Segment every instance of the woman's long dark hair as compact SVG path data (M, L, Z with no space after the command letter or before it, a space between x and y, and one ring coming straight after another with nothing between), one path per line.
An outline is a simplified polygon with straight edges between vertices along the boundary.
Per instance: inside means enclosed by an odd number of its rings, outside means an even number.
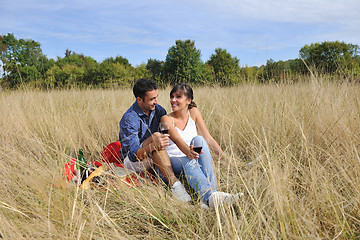
M189 104L188 109L190 109L194 107L197 107L196 103L193 100L193 91L191 87L188 84L184 83L177 83L173 88L170 93L170 98L172 95L172 94L178 91L179 91L184 94L187 98L187 99L191 99L191 103Z

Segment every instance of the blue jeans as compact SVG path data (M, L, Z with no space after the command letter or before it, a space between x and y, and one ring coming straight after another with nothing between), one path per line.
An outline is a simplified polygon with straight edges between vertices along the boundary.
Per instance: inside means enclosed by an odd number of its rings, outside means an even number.
M191 188L193 188L202 200L207 203L212 192L217 191L217 183L215 175L213 169L212 160L209 148L206 142L201 135L194 138L201 138L203 142L202 154L200 154L198 159L190 159L187 157L170 157L171 162L172 166L174 172L177 177L182 173L184 174ZM161 174L159 175L164 179Z

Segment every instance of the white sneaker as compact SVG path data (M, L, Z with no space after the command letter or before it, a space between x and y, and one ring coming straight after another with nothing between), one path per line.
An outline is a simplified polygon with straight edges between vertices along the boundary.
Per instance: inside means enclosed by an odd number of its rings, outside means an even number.
M235 203L235 201L239 199L239 197L243 195L243 193L238 193L234 195L228 193L222 192L214 192L210 195L209 200L209 204L210 208L213 208L222 204L226 204L231 205Z
M172 193L179 199L185 202L189 202L193 200L192 199L191 196L187 193L184 187L180 181L176 181L171 188Z

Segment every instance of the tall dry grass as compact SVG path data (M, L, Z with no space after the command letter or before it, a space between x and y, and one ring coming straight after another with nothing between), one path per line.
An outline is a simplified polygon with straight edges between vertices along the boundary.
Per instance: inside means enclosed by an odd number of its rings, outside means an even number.
M119 189L82 191L73 186L65 187L62 178L62 166L76 155L78 149L83 148L86 159L96 160L104 146L118 138L118 123L122 115L134 100L131 90L77 90L44 92L30 91L1 92L0 113L0 178L2 185L0 189L0 234L3 239L228 239L360 239L360 159L359 155L360 117L360 87L356 85L319 84L315 82L292 85L247 85L229 88L195 88L195 99L211 133L230 157L222 162L215 162L220 191L244 192L245 196L232 207L225 207L215 210L203 210L196 204L184 204L174 199L164 187L149 185L133 188L119 185ZM159 102L169 110L168 96L169 89L160 91Z

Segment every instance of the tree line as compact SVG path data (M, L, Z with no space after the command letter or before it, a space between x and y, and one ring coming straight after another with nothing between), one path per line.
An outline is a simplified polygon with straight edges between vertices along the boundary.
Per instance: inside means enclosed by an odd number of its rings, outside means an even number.
M315 74L323 74L332 76L336 79L351 77L357 81L360 77L360 65L359 46L357 45L338 41L307 44L299 50L299 58L281 61L268 60L266 64L259 67L255 66L240 66L238 58L233 56L225 49L217 48L206 62L201 61L201 51L195 47L195 41L189 40L176 40L174 45L170 47L165 60L149 59L144 63L133 67L127 59L121 56L107 58L100 63L91 57L66 49L64 56L56 59L49 59L43 53L39 42L29 39L17 39L13 34L9 33L0 36L0 49L1 73L0 84L2 88L14 89L23 86L51 89L55 88L84 87L124 87L131 86L136 79L143 78L149 78L154 80L161 86L165 86L179 82L186 82L198 85L210 85L231 86L247 82L257 82L262 83L288 81L296 82L300 76Z

